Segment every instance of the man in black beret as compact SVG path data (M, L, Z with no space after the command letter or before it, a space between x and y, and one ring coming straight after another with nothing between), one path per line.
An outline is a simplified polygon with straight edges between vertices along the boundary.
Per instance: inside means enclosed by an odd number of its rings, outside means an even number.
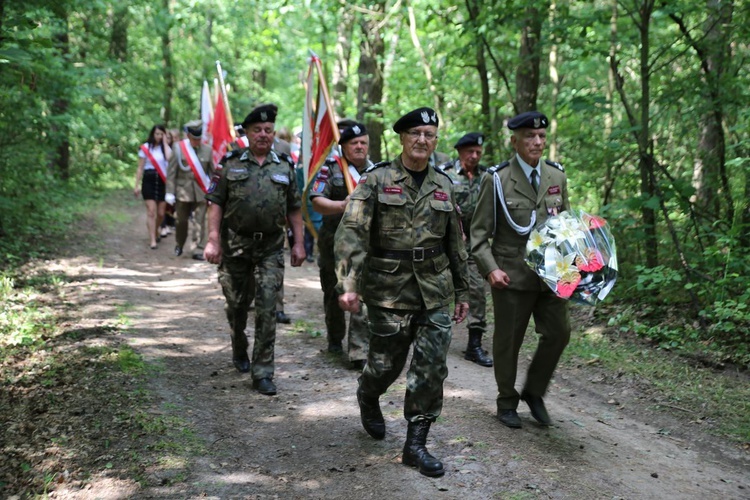
M399 134L402 150L400 156L390 162L382 162L365 171L352 194L336 233L334 247L337 266L339 305L346 311L359 312L361 300L366 304L369 322L370 342L367 361L359 381L357 396L362 424L367 433L377 440L385 437L385 421L379 406L379 398L400 375L413 345L413 357L408 369L404 413L408 426L402 459L404 465L418 468L420 473L434 478L445 473L442 462L430 454L425 446L430 427L441 413L443 401L443 384L448 372L446 362L451 336L451 319L460 323L468 312L468 287L467 256L450 178L440 170L427 165L437 143L438 118L434 110L424 107L407 113L395 123L393 129ZM452 318L448 306L455 301Z
M561 165L542 158L546 141L547 116L537 111L521 113L507 122L512 133L511 142L517 153L510 160L490 168L481 183L478 201L471 227L471 250L480 272L491 285L495 320L493 347L494 369L498 389L497 404L497 417L502 424L512 428L520 428L522 423L517 413L518 400L524 400L529 406L532 417L545 427L551 424L543 399L559 359L570 338L568 302L556 296L552 291L525 262L525 249L531 230L537 225L569 208L566 176ZM532 314L541 338L528 370L521 395L515 389L518 355Z
M344 311L339 307L338 300L339 294L335 289L337 281L335 272L334 241L335 233L349 200L349 194L343 174L345 168L354 183L358 183L364 171L372 165L368 158L369 148L369 136L363 123L351 122L349 126L341 129L339 143L342 155L329 157L321 168L312 184L309 197L315 211L323 216L318 238L320 280L324 295L324 304L328 343L328 352L336 354L343 352L342 341L347 332ZM369 334L366 323L366 313L361 310L350 314L348 337L348 357L353 369L361 371L364 367L367 358L368 338Z
M480 132L472 132L466 134L459 139L454 146L458 154L458 159L443 164L439 167L450 176L453 181L456 200L461 212L462 227L464 232L466 248L470 248L470 226L478 198L480 183L487 169L479 163L483 155L484 137ZM468 340L464 358L486 367L492 367L492 359L482 347L482 338L486 331L486 294L485 290L486 282L480 274L473 258L469 252L468 264L470 285L469 292Z
M254 109L242 123L249 141L249 147L227 153L222 161L223 167L218 178L213 181L206 197L211 203L209 210L209 237L205 252L208 261L219 265L218 276L226 300L225 311L230 327L233 363L239 372L252 371L253 387L263 395L275 395L277 391L274 381L274 351L276 332L276 303L279 290L283 285L285 224L290 224L294 234L294 244L291 250L291 266L299 266L305 260L303 237L300 194L297 188L293 160L287 155L277 154L272 148L275 131L276 105L264 105ZM252 296L256 298L254 335L255 339L251 364L247 354L248 342L245 330L247 324L249 303Z

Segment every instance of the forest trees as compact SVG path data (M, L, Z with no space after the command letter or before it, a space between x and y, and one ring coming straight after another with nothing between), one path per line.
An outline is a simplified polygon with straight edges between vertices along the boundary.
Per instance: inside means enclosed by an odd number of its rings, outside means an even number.
M687 339L721 346L732 359L750 361L747 345L750 260L749 101L750 5L726 0L557 0L531 4L521 0L408 1L286 0L235 0L135 2L30 0L22 4L0 0L0 210L4 232L36 223L24 211L33 206L46 218L54 193L79 187L123 185L132 181L136 149L154 123L168 122L172 128L198 116L201 82L214 80L214 60L223 61L233 116L242 117L257 102L272 101L280 105L279 124L292 128L301 125L304 74L309 48L321 55L338 116L363 119L371 133L372 159L388 159L398 147L389 125L406 110L437 103L441 116L439 150L452 154L452 143L466 131L482 130L488 139L484 164L499 163L512 155L503 122L518 112L535 107L551 116L550 153L566 166L575 205L611 219L620 252L621 280L608 304L618 308L611 321L624 329L649 335L665 345ZM0 231L0 252L16 256L14 242Z

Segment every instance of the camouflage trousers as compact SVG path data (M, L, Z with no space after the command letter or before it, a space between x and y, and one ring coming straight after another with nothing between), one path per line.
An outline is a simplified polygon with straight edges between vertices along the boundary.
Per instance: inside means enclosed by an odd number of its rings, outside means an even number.
M486 281L481 275L477 267L475 260L470 256L467 262L469 273L469 314L467 320L467 325L469 332L480 332L484 334L487 328L486 315Z
M335 262L332 239L330 246L325 244L327 240L322 235L319 241L319 258L318 262L321 286L324 296L325 320L329 344L340 344L347 332L346 327L345 312L339 307L338 300L339 295L335 290L337 279L335 272ZM367 325L367 313L366 306L362 305L359 313L350 313L348 335L348 343L347 350L350 361L363 360L367 359L369 333Z
M252 379L273 378L274 372L274 353L276 330L276 321L275 317L277 296L283 280L284 267L283 241L280 237L278 242L274 241L270 242L261 241L249 243L242 253L232 255L224 254L218 271L219 279L226 300L225 309L231 332L232 349L235 356L247 351L248 341L245 331L248 318L248 309L251 298L255 298L255 316L254 343L251 361Z
M448 374L446 360L451 339L451 318L446 307L430 310L408 311L390 309L369 305L368 309L370 338L370 345L367 363L359 380L359 388L365 396L378 399L399 376L405 365L411 344L413 351L411 363L408 369L404 409L404 417L411 422L423 420L434 422L441 413L443 402L443 383Z

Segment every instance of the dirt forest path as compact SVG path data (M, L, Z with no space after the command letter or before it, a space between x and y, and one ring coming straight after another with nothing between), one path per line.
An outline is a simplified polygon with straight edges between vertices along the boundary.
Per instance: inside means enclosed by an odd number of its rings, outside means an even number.
M443 478L430 479L399 463L407 426L403 418L404 375L381 400L387 423L387 437L375 442L361 428L355 396L357 375L344 360L325 353L326 343L317 265L286 269L286 312L293 320L292 325L278 325L276 348L277 397L262 396L251 390L249 374L240 374L232 367L228 333L215 266L189 259L189 251L180 258L173 257L174 235L164 239L156 251L147 249L144 210L139 203L129 202L123 222L101 237L102 258L76 257L60 262L78 277L77 297L83 317L92 323L126 313L129 323L124 339L148 362L160 368L147 387L156 399L151 412L174 413L188 423L202 447L185 462L155 464L140 485L130 478L93 480L86 492L58 489L56 497L83 498L385 498L404 499L515 498L626 499L677 498L750 498L748 457L670 416L652 414L630 386L585 366L560 368L546 400L555 425L547 430L534 424L525 405L518 408L525 427L519 431L505 428L495 420L495 388L492 370L464 361L461 352L467 343L465 326L454 327L443 414L429 436L428 449L443 460L447 471Z

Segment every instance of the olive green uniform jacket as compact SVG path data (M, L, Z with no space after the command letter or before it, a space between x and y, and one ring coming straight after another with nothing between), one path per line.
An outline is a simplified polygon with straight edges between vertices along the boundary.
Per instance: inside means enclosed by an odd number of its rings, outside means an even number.
M194 174L178 143L174 143L173 152L168 163L168 167L166 193L174 193L177 201L186 202L203 202L206 196L195 178ZM212 151L209 145L202 145L196 150L196 154L209 179L211 178L215 170L212 158Z
M525 262L525 249L529 234L521 235L509 225L496 194L494 186L494 172L499 174L509 214L518 225L525 226L529 224L532 212L536 211L537 217L536 224L542 224L548 217L570 209L567 187L567 180L564 172L559 164L542 161L541 166L539 190L535 194L515 155L511 161L489 169L482 181L479 197L471 226L471 252L482 276L486 278L491 272L498 268L504 271L510 278L509 290L541 291L548 290L547 286Z

